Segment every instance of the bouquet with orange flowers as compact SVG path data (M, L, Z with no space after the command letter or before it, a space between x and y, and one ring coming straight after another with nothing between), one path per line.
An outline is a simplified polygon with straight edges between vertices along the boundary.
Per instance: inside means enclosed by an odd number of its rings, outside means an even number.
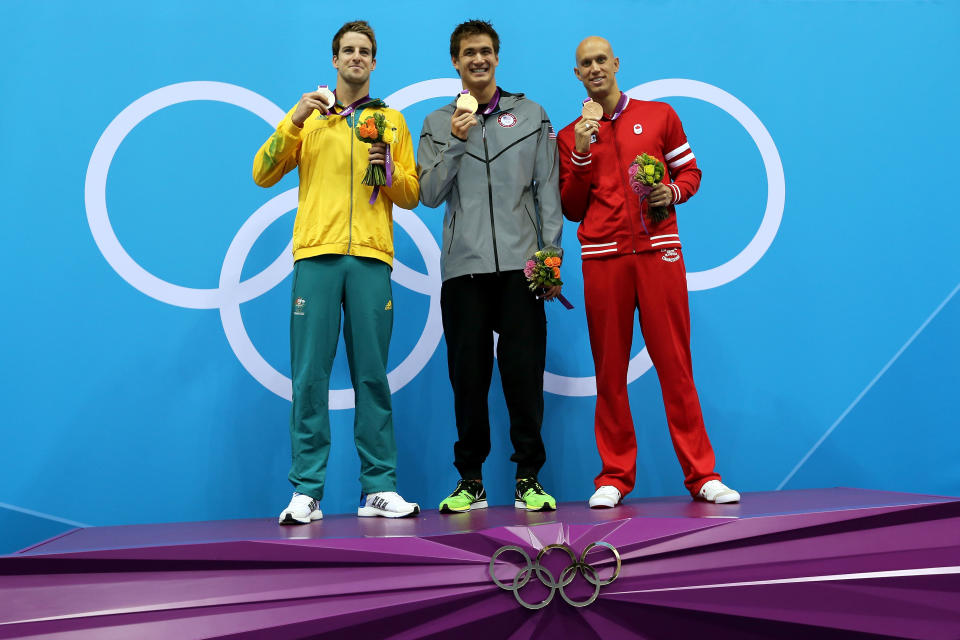
M564 284L560 277L560 267L563 260L555 250L544 249L536 252L532 258L527 261L523 271L527 279L529 289L534 292L551 287ZM557 298L567 309L574 308L561 293Z
M371 144L378 143L383 143L387 145L385 165L372 164L368 165L362 183L374 187L370 201L371 205L377 198L380 186L392 186L392 160L390 146L396 139L396 128L381 111L374 111L370 116L365 111L358 120L355 130L356 137L361 141Z

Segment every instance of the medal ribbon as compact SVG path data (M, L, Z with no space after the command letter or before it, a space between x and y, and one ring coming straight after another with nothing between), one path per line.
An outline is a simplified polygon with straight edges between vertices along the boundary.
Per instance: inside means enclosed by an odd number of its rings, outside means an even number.
M500 92L499 88L496 88L495 92L491 98L486 109L482 113L482 115L489 115L497 109L499 101L500 96ZM468 90L461 91L461 95L466 94L470 94Z

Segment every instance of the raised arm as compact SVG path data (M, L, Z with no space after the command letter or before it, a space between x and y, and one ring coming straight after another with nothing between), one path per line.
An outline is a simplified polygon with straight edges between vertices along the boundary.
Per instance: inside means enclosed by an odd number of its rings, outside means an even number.
M259 149L254 159L253 168L253 178L256 184L262 187L269 187L275 184L288 172L298 165L301 146L301 128L296 126L291 119L296 107L286 114L279 124L276 130Z
M581 119L574 127L573 135L562 135L557 138L560 173L560 195L564 214L570 221L579 222L585 217L589 203L592 178L592 156L590 148L591 121ZM584 149L578 151L578 146Z
M458 172L461 160L466 148L466 139L460 139L447 130L436 131L432 128L430 115L424 121L417 153L417 161L420 183L420 200L429 207L437 207L446 200Z

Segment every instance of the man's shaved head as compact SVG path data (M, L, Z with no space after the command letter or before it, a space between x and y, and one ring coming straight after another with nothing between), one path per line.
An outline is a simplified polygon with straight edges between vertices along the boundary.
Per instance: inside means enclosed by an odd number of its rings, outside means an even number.
M584 39L578 46L576 50L576 58L575 75L583 84L591 98L601 102L608 97L613 100L619 99L620 92L616 82L615 75L619 69L619 60L614 56L611 44L604 38L597 36L591 36Z
M577 47L575 55L575 62L578 63L585 51L592 50L599 47L605 48L605 52L609 58L613 58L614 56L611 45L608 40L599 36L589 36L582 41Z

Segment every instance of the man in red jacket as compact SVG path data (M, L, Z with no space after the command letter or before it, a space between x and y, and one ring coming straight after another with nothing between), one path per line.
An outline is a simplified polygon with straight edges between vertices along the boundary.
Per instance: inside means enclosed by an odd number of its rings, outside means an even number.
M739 502L740 494L724 485L714 470L714 455L704 424L692 373L686 276L674 207L695 195L702 177L678 116L667 103L635 100L620 92L615 75L620 66L608 40L590 36L577 47L575 73L590 97L603 108L601 119L579 118L558 133L561 198L565 217L579 224L586 313L597 379L595 434L603 468L595 480L596 492L589 500L590 507L614 507L635 485L637 448L626 383L635 310L639 310L641 328L652 362L659 376L671 438L685 477L685 487L695 498L718 503ZM631 190L627 170L635 158L643 152L655 157L665 165L663 180L643 200ZM663 220L650 216L649 207L666 207L668 212Z

